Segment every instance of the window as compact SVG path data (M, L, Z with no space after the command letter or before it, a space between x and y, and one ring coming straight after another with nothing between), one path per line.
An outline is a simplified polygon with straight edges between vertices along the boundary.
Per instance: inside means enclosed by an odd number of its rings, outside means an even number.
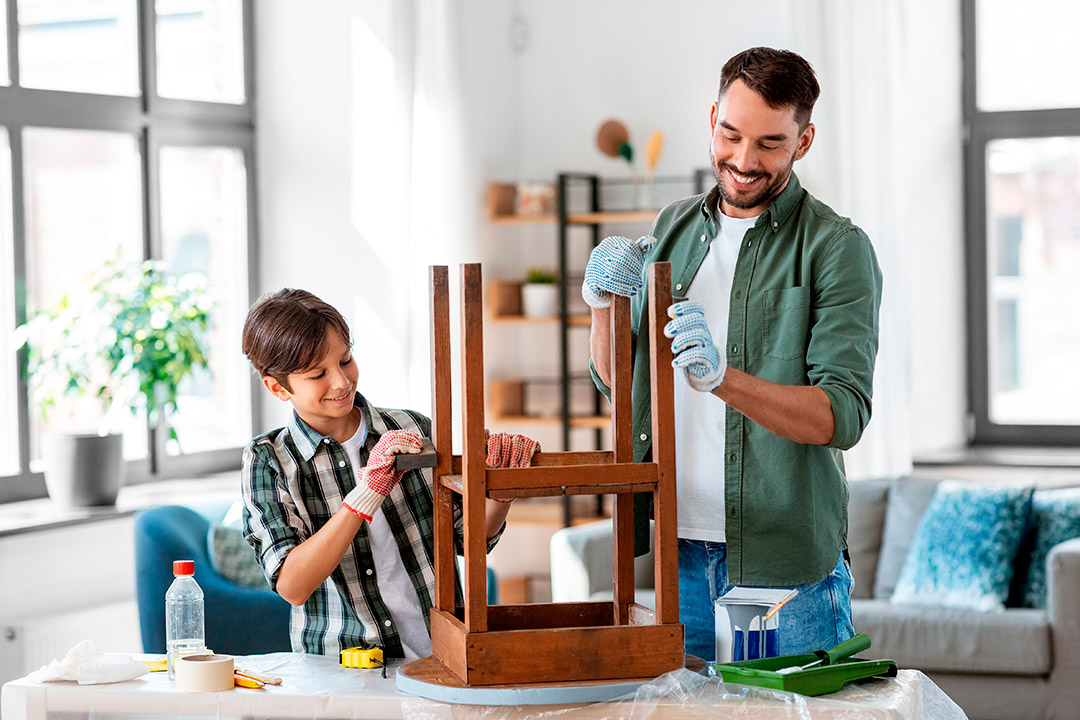
M241 103L245 100L243 67L242 16L240 3L233 0L157 0L157 92L162 97L232 103Z
M88 270L116 257L129 262L142 259L142 214L139 146L137 137L128 133L29 127L22 130L25 281L25 301L28 316L53 305L84 280ZM125 437L125 456L132 460L147 457L145 420L125 416L123 430ZM72 417L53 417L53 428L66 430L90 430L96 427L97 402L80 403ZM29 416L31 436L30 459L35 468L41 459L41 434L45 430L42 417L32 406ZM68 258L79 258L79 262L63 261Z
M17 4L20 83L23 87L132 96L138 96L137 3L127 0L7 0Z
M1080 442L1080 330L1074 310L1080 303L1080 130L1080 87L1072 76L1080 59L1080 45L1075 40L1075 28L1080 26L1080 6L1068 0L1034 0L1021 6L1001 0L965 0L963 7L965 82L967 233L970 337L969 369L974 444L1076 444ZM1026 33L1025 27L1039 28L1038 34Z
M167 448L170 455L240 447L251 439L251 424L236 424L236 418L250 417L250 371L246 360L240 355L239 340L248 304L247 244L237 240L247 238L247 174L242 154L235 148L164 146L160 151L162 254L170 269L179 274L194 271L207 277L215 311L210 344L218 352L243 361L219 364L213 374L201 371L182 388L173 425L178 439Z
M19 393L16 380L18 376L15 352L0 352L0 478L13 476L19 473L21 463L18 424ZM12 234L11 155L7 128L0 127L0 288L15 288L14 261L14 246ZM11 337L15 329L14 297L5 297L0 303L0 332L3 338Z
M250 103L252 2L245 0L7 0L15 6L1 17L0 41L13 51L0 53L0 331L5 339L38 310L53 304L108 261L158 260L171 274L201 273L214 303L206 346L209 368L184 382L166 428L151 429L145 413L122 416L114 428L123 432L128 484L235 467L253 428L253 380L238 343L254 265L253 112ZM45 427L26 382L26 352L6 341L0 363L0 502L43 496L41 440Z

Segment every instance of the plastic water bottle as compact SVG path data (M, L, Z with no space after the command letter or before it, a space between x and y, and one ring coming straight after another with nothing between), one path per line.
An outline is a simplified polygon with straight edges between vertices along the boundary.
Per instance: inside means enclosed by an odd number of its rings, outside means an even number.
M204 606L204 593L194 579L194 560L180 560L173 563L174 580L166 593L166 632L168 677L175 678L174 664L177 658L186 655L203 653L205 649Z

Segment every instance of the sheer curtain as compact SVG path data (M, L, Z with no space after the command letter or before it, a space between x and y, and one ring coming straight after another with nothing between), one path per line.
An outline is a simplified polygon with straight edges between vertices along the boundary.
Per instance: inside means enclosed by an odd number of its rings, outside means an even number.
M479 183L477 164L470 162L469 135L465 129L461 9L453 0L412 0L410 26L413 42L413 64L411 76L411 154L408 279L410 343L408 355L408 406L430 413L431 386L429 296L429 265L443 264L450 265L451 307L456 307L458 263L475 260L477 222L472 191ZM457 358L460 313L451 310L452 356ZM456 361L453 382L455 434L457 438L459 381Z
M824 90L814 113L817 126L828 130L817 134L810 162L805 161L799 175L808 189L864 229L873 242L884 276L880 344L875 376L873 417L860 443L844 455L849 478L889 476L911 471L912 461L910 362L909 269L912 249L908 234L916 231L922 219L913 212L915 173L925 172L929 159L907 143L916 118L915 87L918 55L927 52L912 29L921 0L884 0L867 4L858 0L792 0L788 6L796 49L813 63Z
M478 185L468 161L462 110L460 39L461 10L451 0L375 0L353 13L350 48L352 65L351 112L352 191L351 210L363 250L359 253L363 282L352 290L356 357L373 403L431 412L428 287L428 267L432 264L451 264L452 301L456 265L473 252L476 219L465 191Z

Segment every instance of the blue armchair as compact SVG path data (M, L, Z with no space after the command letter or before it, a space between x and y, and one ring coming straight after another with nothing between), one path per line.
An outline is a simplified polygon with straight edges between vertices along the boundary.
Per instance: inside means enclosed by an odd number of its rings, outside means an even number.
M144 653L164 653L166 649L165 626L165 594L173 579L172 564L174 560L191 559L195 561L195 578L205 594L205 637L207 646L216 652L238 655L257 654L292 650L289 635L290 605L270 589L253 589L234 584L214 571L209 555L207 539L211 521L188 507L169 505L138 512L134 522L137 600Z

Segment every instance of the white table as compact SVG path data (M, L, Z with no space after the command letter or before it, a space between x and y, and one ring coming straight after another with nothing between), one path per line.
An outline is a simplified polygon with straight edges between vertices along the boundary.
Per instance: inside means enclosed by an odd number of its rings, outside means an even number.
M846 718L893 720L922 718L944 720L966 717L923 673L903 669L898 677L850 684L839 692L816 698L723 683L685 671L672 672L641 688L636 696L608 702L565 706L526 706L494 707L444 704L401 693L396 689L392 666L385 680L377 670L344 669L329 657L279 653L236 658L236 667L256 673L283 677L283 684L262 689L235 688L226 692L192 694L179 692L163 671L122 683L83 686L68 682L40 683L22 679L4 684L0 701L2 720L54 720L59 717L101 718L194 717L227 718L335 718L342 719L417 718L489 719L502 717L531 720L573 718L678 718L692 710L696 718Z

